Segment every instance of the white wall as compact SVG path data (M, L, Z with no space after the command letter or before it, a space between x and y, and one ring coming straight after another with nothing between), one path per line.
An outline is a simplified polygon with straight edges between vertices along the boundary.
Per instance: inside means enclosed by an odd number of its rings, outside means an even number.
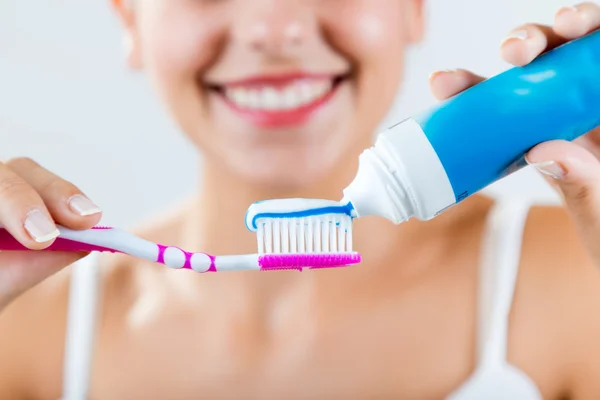
M105 223L124 225L134 223L192 191L195 181L193 149L173 127L141 76L134 76L123 67L118 26L108 7L109 0L87 1L73 0L37 1L1 0L0 5L0 158L23 155L32 157L59 174L77 183L105 209ZM390 118L396 120L431 104L433 100L427 90L427 76L435 69L466 67L483 74L495 74L508 67L499 60L498 46L508 29L526 21L551 22L555 11L566 0L426 0L428 4L428 32L426 44L412 52L404 91ZM526 170L493 186L489 192L510 196L527 195L544 202L554 202L558 198L533 172ZM156 178L160 179L161 194L156 192Z

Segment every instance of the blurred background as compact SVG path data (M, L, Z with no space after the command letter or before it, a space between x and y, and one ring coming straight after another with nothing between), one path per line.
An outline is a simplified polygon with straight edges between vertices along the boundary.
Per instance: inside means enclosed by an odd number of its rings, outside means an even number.
M76 183L105 210L103 223L125 226L137 223L192 192L196 183L196 155L192 147L174 127L156 100L143 76L126 70L123 60L119 26L111 14L108 0L91 1L69 0L38 1L2 0L0 4L0 158L24 155L31 157L58 174ZM499 59L499 45L510 29L528 21L551 23L556 9L565 4L564 0L426 0L428 13L428 33L423 44L410 52L406 79L395 105L383 126L403 118L434 103L427 86L427 77L436 69L467 68L484 75L496 74L509 67ZM487 191L492 196L527 196L541 203L557 203L558 197L533 170L526 169L490 187Z

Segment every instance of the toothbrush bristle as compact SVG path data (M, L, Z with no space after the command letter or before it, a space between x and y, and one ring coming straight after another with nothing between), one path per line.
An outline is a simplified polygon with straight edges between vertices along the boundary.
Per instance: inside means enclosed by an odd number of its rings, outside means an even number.
M304 268L316 269L327 268L343 267L355 264L360 263L362 257L357 253L351 253L334 253L312 254L266 254L259 256L259 265L263 271L276 270L297 270L301 271Z
M325 214L299 218L262 218L257 221L257 230L258 254L293 254L302 253L317 254L352 253L352 220L350 216L343 214Z

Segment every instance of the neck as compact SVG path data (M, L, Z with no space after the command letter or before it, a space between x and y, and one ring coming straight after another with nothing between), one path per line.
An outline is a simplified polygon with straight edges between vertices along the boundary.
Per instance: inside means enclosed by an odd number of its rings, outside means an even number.
M294 190L254 185L239 177L233 176L217 165L208 163L203 166L199 193L186 214L187 226L183 247L195 251L205 251L212 254L221 255L256 253L256 235L246 229L244 222L245 213L252 203L260 200L295 197L341 200L343 188L353 179L357 169L357 157L343 164L318 183L310 187ZM358 270L363 271L350 275L360 280L389 268L390 260L394 260L394 264L402 264L407 276L420 273L410 269L409 265L422 263L409 261L431 252L436 244L444 243L451 229L459 219L466 219L470 213L481 212L488 202L475 197L468 200L470 206L456 207L430 221L425 222L413 219L398 226L380 218L367 218L356 220L354 224L353 248L362 255L364 261ZM258 291L267 293L277 289L285 291L286 283L305 281L312 282L319 277L319 285L340 285L340 275L332 274L274 274L230 274L222 281L229 286L236 282L247 289L252 286ZM216 285L216 281L211 279L211 285Z
M357 166L356 162L348 162L330 175L323 177L321 181L309 187L295 188L286 188L255 185L242 178L233 175L216 165L208 163L203 166L201 188L197 200L196 208L199 212L198 235L201 239L203 248L218 254L229 254L250 253L256 251L256 237L254 233L247 230L244 223L245 214L249 206L256 201L283 198L310 198L336 200L342 199L342 191L354 176Z

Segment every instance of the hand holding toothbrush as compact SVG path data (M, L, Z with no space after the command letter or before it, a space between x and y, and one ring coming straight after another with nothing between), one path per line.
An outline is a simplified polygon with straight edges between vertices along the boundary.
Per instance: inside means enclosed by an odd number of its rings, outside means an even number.
M101 219L101 210L73 184L52 173L30 159L24 158L15 158L0 164L0 226L4 227L21 245L28 249L35 250L44 249L51 245L59 234L55 222L75 230L83 230L93 227ZM87 253L80 253L16 251L0 251L0 312L13 299L63 268L71 264Z
M199 273L229 271L270 271L314 269L342 267L359 263L361 256L351 250L351 217L310 221L297 220L271 224L262 221L257 237L258 251L254 254L215 256L200 252L192 253L171 245L156 244L116 228L95 226L101 210L73 185L56 176L29 159L19 158L0 165L0 311L15 297L91 251L121 253L165 265L173 269L188 269Z
M540 144L532 149L526 156L527 162L541 172L551 185L555 187L562 195L586 247L598 267L600 267L600 130L594 130L572 142L554 141ZM526 24L513 30L501 46L501 52L504 60L516 66L524 66L545 52L566 42L579 38L600 28L600 6L589 1L573 7L564 7L557 12L553 27L536 24ZM448 98L476 84L482 82L485 78L464 70L437 72L430 77L431 90L435 97L441 100ZM600 120L600 109L597 116Z

